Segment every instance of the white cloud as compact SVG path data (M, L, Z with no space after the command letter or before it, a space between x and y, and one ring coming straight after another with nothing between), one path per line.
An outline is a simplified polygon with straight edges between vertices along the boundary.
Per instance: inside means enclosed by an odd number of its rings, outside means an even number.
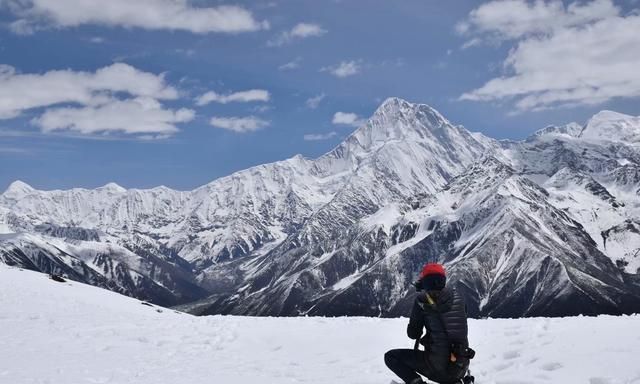
M193 110L183 108L176 111L164 108L157 100L146 97L140 97L135 99L123 100L113 100L102 105L77 108L71 107L64 107L49 109L43 115L32 120L32 123L39 127L45 132L67 130L87 135L91 134L117 132L138 135L159 135L159 137L166 137L177 132L176 123L184 123L193 120L195 114Z
M184 55L185 56L190 57L194 56L197 53L195 49L190 48L188 49L179 48L174 50L175 53Z
M299 56L297 58L291 61L279 66L278 69L283 71L290 70L298 69L302 60Z
M123 63L117 63L99 69L94 72L83 72L68 70L56 70L38 74L20 74L12 67L0 64L0 119L9 119L17 117L26 111L34 110L41 115L31 119L32 123L44 132L63 131L75 132L81 135L106 134L116 133L157 138L170 135L178 131L176 124L191 121L194 117L194 112L189 109L172 110L163 107L158 99L178 99L178 91L165 82L164 76L142 71Z
M291 29L290 35L293 37L303 38L315 36L320 36L326 33L327 31L323 29L317 24L305 23L299 23Z
M315 96L308 99L307 99L305 103L308 108L312 109L316 109L322 101L326 96L324 93L322 93Z
M211 118L210 123L213 127L229 130L240 133L244 133L256 131L269 126L269 122L254 116L250 116L246 117L215 117Z
M461 47L462 50L468 49L469 48L478 46L482 44L483 42L483 40L479 38L472 38L464 43Z
M572 3L565 7L558 1L527 3L523 1L494 2L484 5L471 13L466 29L477 33L484 38L486 34L516 41L504 62L505 74L490 80L481 87L461 95L462 100L488 101L506 99L514 100L518 110L536 110L564 106L601 103L616 97L640 97L640 77L637 72L640 67L640 16L636 12L623 16L610 0L597 0L586 3ZM535 24L543 15L552 19L543 23L543 28ZM503 15L505 9L520 10L510 17Z
M354 126L357 127L365 123L365 120L359 117L358 115L354 113L336 112L333 117L332 122L333 124Z
M269 105L257 105L259 106L254 106L251 110L256 113L265 113L273 109L273 107Z
M323 35L327 33L327 31L317 24L309 23L299 23L293 27L290 31L285 31L281 33L273 39L268 41L267 45L272 47L281 46L292 42L295 40L303 39L311 37L318 37Z
M249 10L236 6L194 7L184 0L111 0L105 1L83 0L5 0L9 7L20 19L11 24L12 30L17 33L31 33L36 30L51 27L72 27L88 24L101 25L113 27L140 28L152 30L181 30L196 33L236 33L268 29L268 22L258 22Z
M251 89L253 90L242 91L224 95L219 94L213 91L210 91L196 98L196 104L199 106L203 106L213 102L224 104L232 102L255 102L253 101L268 102L270 99L270 95L268 91L259 89Z
M456 29L460 34L477 33L482 33L494 38L505 39L514 39L533 34L549 34L556 30L573 27L577 27L618 15L619 10L611 0L594 0L590 2L574 2L565 7L561 0L538 0L531 2L523 0L495 0L486 3L475 9L470 13L467 21L457 24Z
M304 136L304 140L307 141L318 141L327 140L332 138L336 136L338 134L334 131L324 134L305 134Z
M55 70L40 74L18 74L12 66L0 65L0 119L6 119L18 116L24 111L30 109L64 103L74 103L86 105L92 105L99 104L110 99L114 94L125 93L136 97L141 96L159 99L174 99L178 97L178 93L176 89L166 84L163 76L141 71L124 63L116 63L93 72L77 72L69 70Z
M343 78L354 75L360 72L361 67L358 61L343 61L337 65L334 66L324 67L320 70L329 72L335 76L341 78Z

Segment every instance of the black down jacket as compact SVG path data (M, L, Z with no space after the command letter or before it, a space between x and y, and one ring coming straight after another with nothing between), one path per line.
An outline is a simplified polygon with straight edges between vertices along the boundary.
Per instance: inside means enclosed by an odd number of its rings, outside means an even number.
M438 371L456 376L465 372L468 367L469 361L464 358L459 359L457 367L451 363L451 353L456 350L468 348L468 332L466 308L463 297L454 289L445 288L440 291L419 292L413 306L407 331L408 337L415 340L422 336L423 328L426 328L426 334L420 341L425 348L425 356L428 364Z

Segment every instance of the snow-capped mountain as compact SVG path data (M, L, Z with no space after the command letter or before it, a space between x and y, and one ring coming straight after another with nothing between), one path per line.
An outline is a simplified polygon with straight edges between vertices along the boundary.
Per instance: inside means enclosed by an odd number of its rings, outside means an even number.
M478 316L550 315L640 312L640 176L640 145L633 139L640 134L640 118L605 111L594 116L587 124L545 128L522 142L497 141L453 124L429 106L392 98L385 101L368 121L335 149L316 159L297 157L244 170L186 193L163 187L146 190L126 190L112 183L94 190L40 191L16 181L0 198L0 261L59 274L160 303L189 303L184 307L196 313L224 313L266 315L398 315L407 312L413 279L425 261L445 262L451 282L465 292L471 312Z

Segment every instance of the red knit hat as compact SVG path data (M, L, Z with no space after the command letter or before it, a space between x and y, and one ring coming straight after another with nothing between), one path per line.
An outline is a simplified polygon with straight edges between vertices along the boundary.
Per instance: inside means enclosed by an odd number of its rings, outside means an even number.
M420 275L420 279L422 279L427 276L430 275L437 275L446 276L446 273L444 268L441 264L435 263L427 263L423 268Z

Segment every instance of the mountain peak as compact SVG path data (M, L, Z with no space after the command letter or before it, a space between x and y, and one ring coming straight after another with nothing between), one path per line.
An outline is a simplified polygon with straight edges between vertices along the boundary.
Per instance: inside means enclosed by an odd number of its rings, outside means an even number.
M481 153L486 152L491 146L490 139L484 140L481 135L474 135L462 127L453 125L435 109L426 104L412 103L397 97L390 97L383 102L371 117L338 146L321 158L317 165L320 173L355 170L366 159L385 157L390 161L411 162L422 165L431 164L441 172L440 176L444 179L449 179L452 174L461 171ZM415 150L422 152L427 148L424 159L418 160L410 155ZM426 172L421 167L416 165L416 173ZM396 168L406 168L405 164ZM406 160L398 160L406 156Z
M36 190L29 185L19 180L12 182L7 189L3 194L3 196L16 198L22 196L26 195Z
M389 97L377 108L372 117L372 120L378 117L403 117L411 116L431 118L432 122L438 125L443 122L448 122L446 118L435 109L427 104L413 103L407 101L401 98L395 97Z
M587 123L580 137L586 139L605 141L623 142L630 143L640 143L640 117L636 116L632 116L608 110L603 110L592 117Z
M412 104L402 98L396 97L388 97L383 101L379 107L379 109L384 108L388 108L399 107L403 105L410 105Z
M624 120L633 119L633 116L609 110L603 110L592 116L588 123L596 122L609 121Z
M400 98L394 97L390 97L385 100L376 110L368 121L353 133L353 137L364 147L375 147L376 143L381 143L397 139L405 139L411 137L424 137L428 131L434 132L445 126L452 125L438 111L426 104L414 104Z
M497 158L493 155L485 155L476 162L471 165L462 175L467 175L478 178L481 175L500 176L506 178L516 173L513 168Z
M99 188L97 189L106 190L116 193L123 193L127 190L123 187L114 182L110 182Z
M537 131L529 138L532 138L550 135L557 135L568 136L576 138L580 136L584 128L583 126L575 122L570 123L565 125L559 126L551 125Z

